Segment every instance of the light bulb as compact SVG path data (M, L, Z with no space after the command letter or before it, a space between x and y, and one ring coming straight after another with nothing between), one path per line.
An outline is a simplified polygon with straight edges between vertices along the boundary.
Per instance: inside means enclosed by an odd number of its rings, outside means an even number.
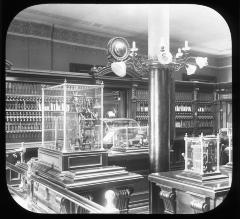
M170 52L166 51L165 52L161 52L158 56L158 60L160 63L164 65L165 64L169 64L172 60L172 56Z
M180 48L178 48L178 53L177 51L176 58L177 58L181 57L183 54Z
M186 65L187 75L189 75L194 74L197 68L197 66L189 64Z
M126 66L125 62L114 62L111 64L111 68L114 73L118 76L120 77L124 77L126 74Z
M208 62L207 57L202 58L204 57L196 57L196 62L200 69L203 68L203 67L208 65Z
M190 47L188 45L188 41L185 41L185 46L181 49L185 51L190 50Z
M135 41L133 41L132 46L135 50L136 47L136 45Z

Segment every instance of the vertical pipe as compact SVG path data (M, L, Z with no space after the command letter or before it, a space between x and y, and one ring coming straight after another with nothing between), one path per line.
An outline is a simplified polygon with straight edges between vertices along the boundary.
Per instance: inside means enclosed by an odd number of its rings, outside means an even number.
M44 106L45 108L44 104L45 100L44 102L44 89L42 86L42 147L44 147L44 127L45 129L44 124L45 126L44 119Z
M200 144L200 159L201 165L200 163L201 167L200 174L203 174L203 148L204 146L203 141L205 141L203 137L203 133L202 132L200 138L199 138L201 143Z
M170 149L168 150L172 151L173 149L174 142L175 136L175 82L173 76L173 71L174 70L170 69L169 76L170 83L169 87L170 97L169 105L170 109L169 111L170 125L169 131L170 145ZM171 164L171 157L170 158L170 166ZM171 155L171 151L170 154Z
M217 172L220 172L219 168L220 164L220 151L219 142L220 144L219 138L219 134L217 134Z
M100 141L101 143L101 150L105 149L103 147L103 113L104 111L103 106L104 108L103 103L103 91L104 85L102 80L101 85L101 122L100 120L101 124L100 126L101 128L101 135L100 133L101 137Z
M66 122L66 118L67 120L66 115L66 87L67 89L66 85L67 87L66 80L63 86L64 90L63 102L64 100L63 105L64 116L63 120L64 118L63 125L63 133L64 131L63 135L64 133L63 139L64 137L63 141L64 139L63 145L62 152L66 152L67 150L67 136L66 129L67 131Z
M188 137L186 132L184 139L185 143L185 154L184 155L185 159L184 157L185 165L185 169L184 169L186 172L187 168L188 154L188 150L187 145L188 147L188 140L189 142Z

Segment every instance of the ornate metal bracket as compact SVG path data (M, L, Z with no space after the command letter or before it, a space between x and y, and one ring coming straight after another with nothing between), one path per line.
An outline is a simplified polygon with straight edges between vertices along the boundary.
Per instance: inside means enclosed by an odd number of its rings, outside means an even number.
M196 195L198 194L188 193L192 196L193 200L190 203L190 207L193 209L195 214L199 213L203 213L209 211L210 207L210 198L208 197L202 196Z
M169 214L175 214L176 212L176 200L175 202L176 197L176 193L174 188L166 187L167 186L158 185L161 189L161 190L159 194L160 198L163 200L164 206L164 213Z
M124 62L126 66L127 75L133 78L141 78L145 76L149 70L149 68L146 64L146 58L142 56L141 56L136 53L137 49L130 49L130 47L126 39L121 37L115 37L110 40L107 45L107 57L108 61L106 66L104 67L93 67L92 69L92 73L94 78L100 78L112 72L111 64L115 62Z
M116 208L120 210L120 214L127 214L129 210L129 202L130 196L133 192L133 188L129 188L130 187L126 188L118 188L114 190L116 199Z

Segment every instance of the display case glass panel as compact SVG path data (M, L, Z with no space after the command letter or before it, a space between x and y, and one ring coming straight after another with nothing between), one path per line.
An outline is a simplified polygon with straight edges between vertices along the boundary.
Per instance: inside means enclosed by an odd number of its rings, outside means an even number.
M42 145L43 147L64 152L69 152L91 150L98 150L102 148L102 119L103 115L102 111L103 107L103 85L94 85L72 84L66 82L63 84L42 89L42 98L43 102L42 107Z
M123 118L125 119L104 119L104 134L103 141L104 147L112 150L125 151L128 149L135 149L139 148L148 147L148 127L146 126L140 126L135 120L131 119L127 119Z
M185 136L185 171L187 171L198 174L203 175L211 175L215 173L219 173L219 135L215 136L204 136L202 135L198 137L189 137Z

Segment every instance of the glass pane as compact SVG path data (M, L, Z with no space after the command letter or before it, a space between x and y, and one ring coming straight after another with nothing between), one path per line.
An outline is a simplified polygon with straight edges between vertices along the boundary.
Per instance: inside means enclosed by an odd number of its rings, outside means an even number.
M43 140L43 146L50 149L68 152L91 150L96 150L101 148L102 116L102 97L101 99L102 92L102 86L98 85L90 85L72 84L64 83L64 84L43 89L44 109L43 115L44 119Z

